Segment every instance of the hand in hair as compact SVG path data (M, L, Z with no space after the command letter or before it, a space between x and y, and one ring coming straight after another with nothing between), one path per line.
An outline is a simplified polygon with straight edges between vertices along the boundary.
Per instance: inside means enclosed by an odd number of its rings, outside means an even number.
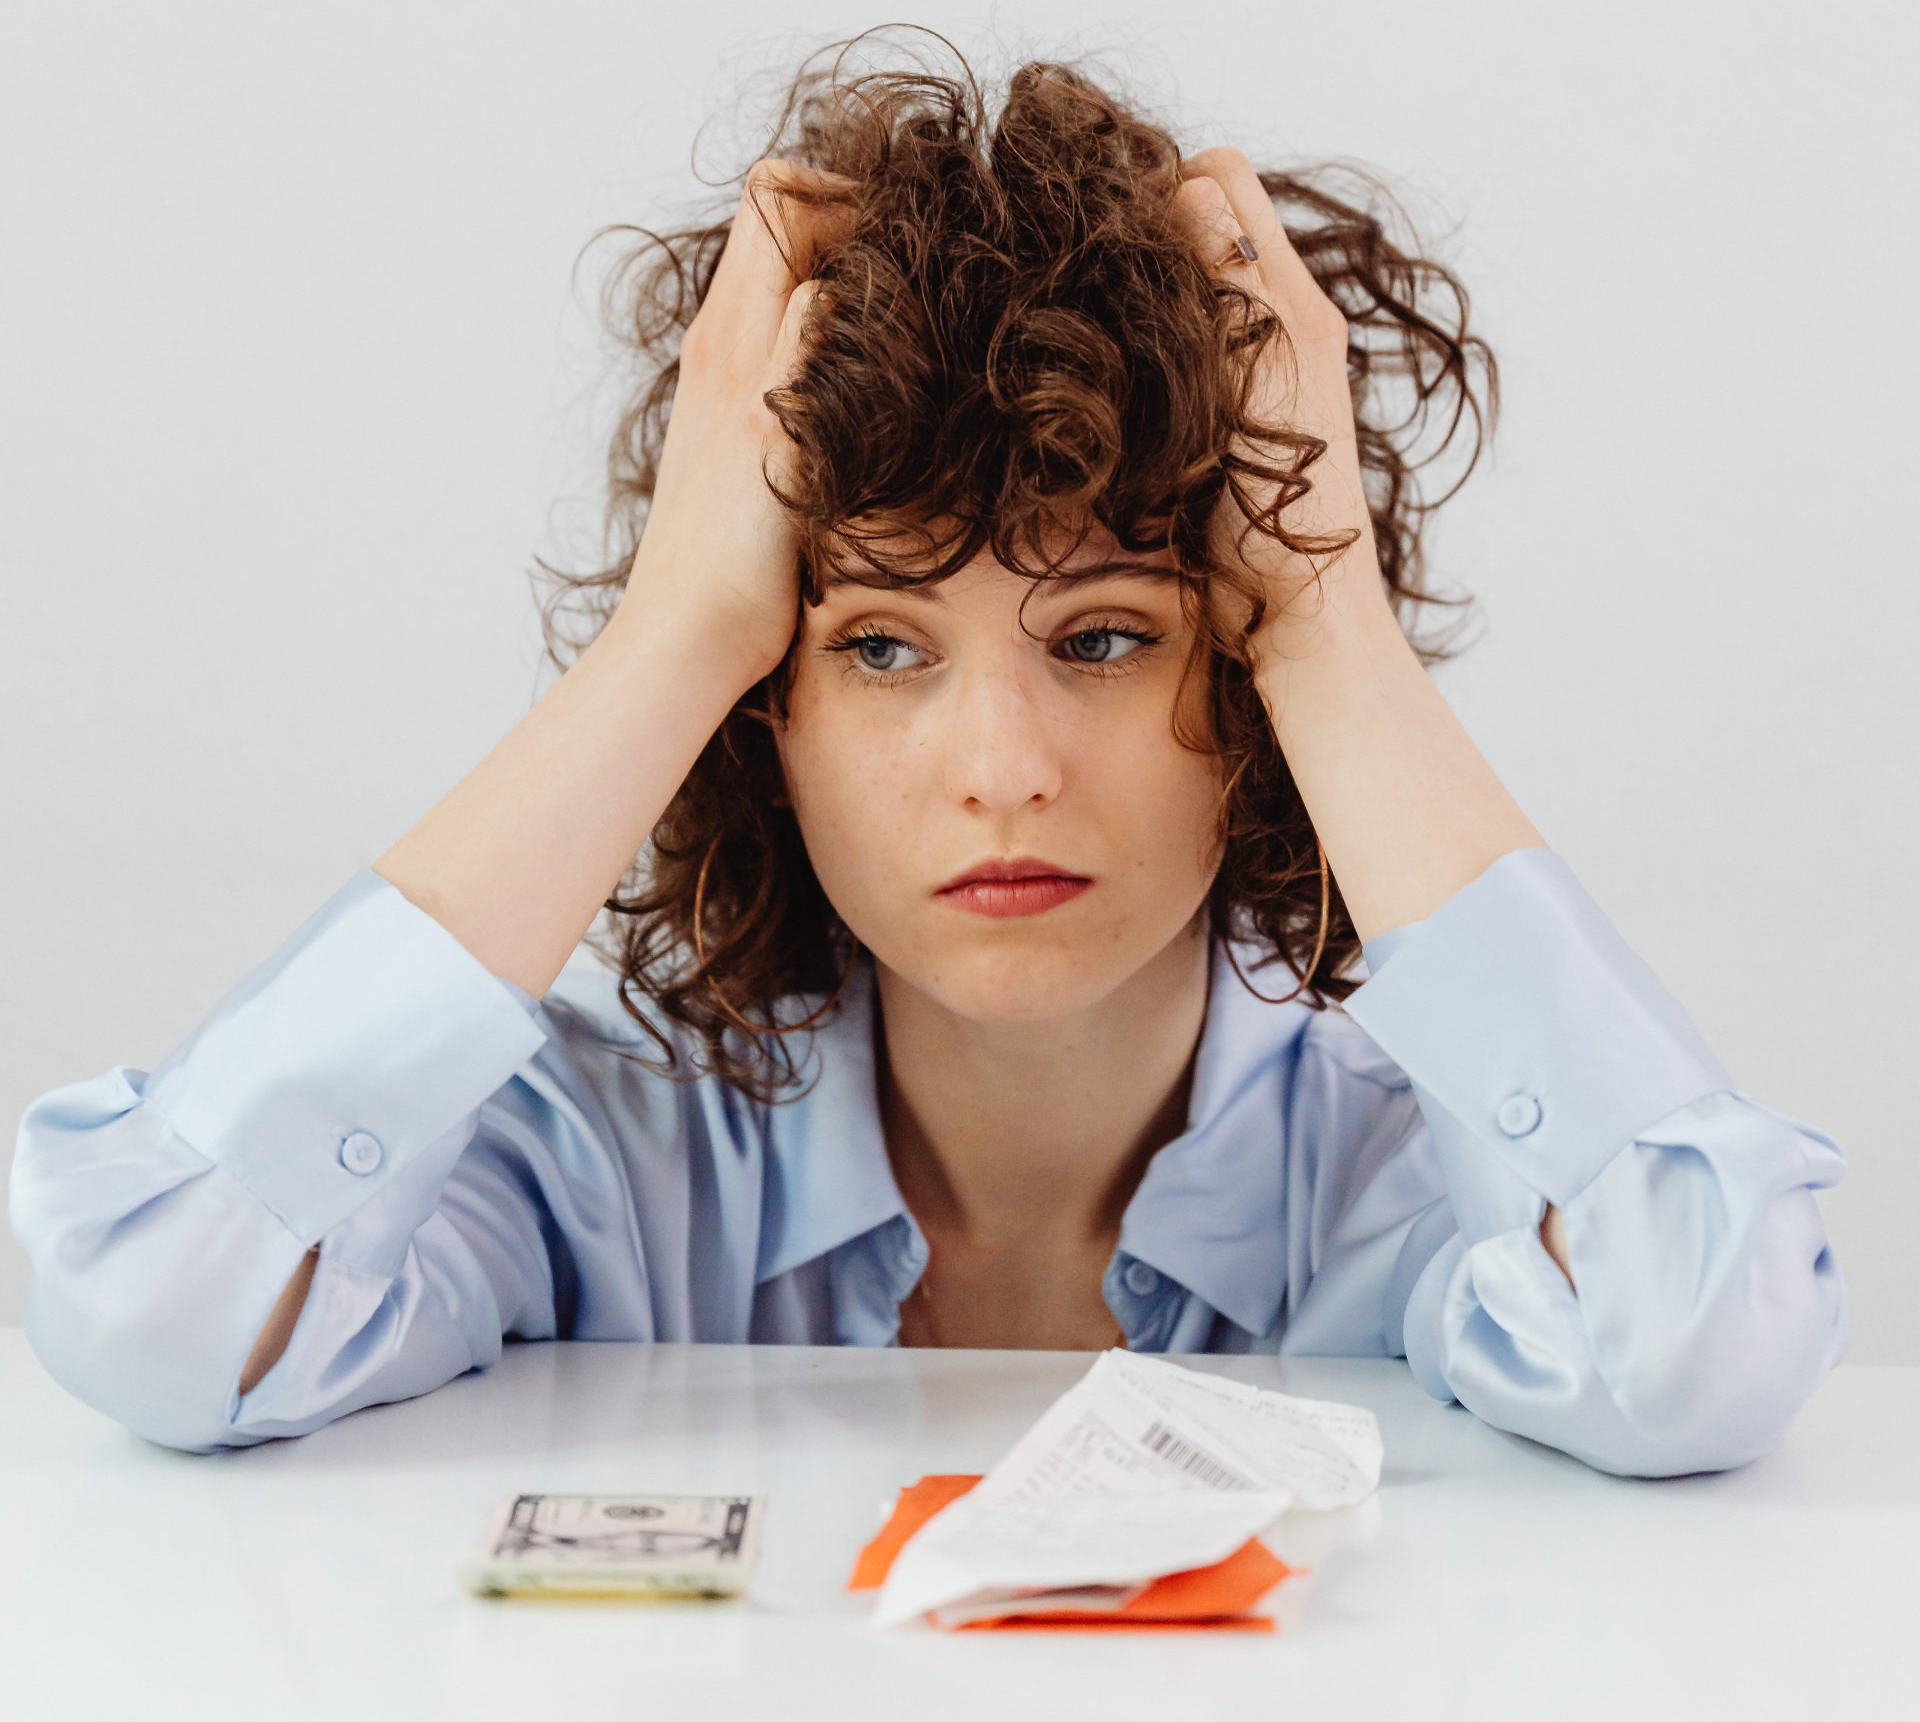
M1348 371L1348 321L1297 254L1255 170L1241 151L1217 146L1186 160L1175 199L1222 278L1248 294L1252 316L1276 315L1289 340L1265 346L1249 380L1251 414L1302 457L1293 473L1272 466L1240 444L1216 515L1218 555L1254 570L1270 607L1252 637L1258 684L1316 833L1361 936L1425 917L1509 850L1546 842L1508 793L1415 658L1388 606L1361 473ZM1576 1293L1561 1212L1548 1202L1538 1227L1542 1244ZM1308 555L1333 554L1320 568Z
M1260 574L1269 605L1255 640L1270 640L1312 618L1327 599L1323 581L1337 579L1372 600L1382 593L1381 568L1361 476L1352 393L1347 379L1348 322L1295 250L1255 169L1242 151L1221 145L1183 160L1175 202L1221 279L1247 295L1249 321L1276 316L1285 339L1263 345L1248 381L1248 411L1298 457L1290 470L1276 466L1243 439L1230 454L1228 483L1213 520L1217 553ZM1257 517L1266 530L1250 529Z
M778 665L791 641L798 612L798 538L789 515L767 485L789 483L792 443L765 397L792 382L811 323L807 314L822 283L811 275L823 252L846 233L852 206L831 199L851 182L841 175L771 156L753 164L709 288L681 342L678 376L653 499L621 601L649 614L690 614L721 633L746 666L746 686Z

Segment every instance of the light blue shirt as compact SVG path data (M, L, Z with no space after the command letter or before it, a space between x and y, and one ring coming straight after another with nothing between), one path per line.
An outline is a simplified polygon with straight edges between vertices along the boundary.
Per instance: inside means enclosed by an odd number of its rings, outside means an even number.
M568 968L543 1001L493 974L435 919L369 867L354 874L150 1073L124 1066L46 1092L23 1115L11 1185L11 1225L32 1261L25 1330L43 1365L67 1390L154 1441L199 1452L302 1434L360 1407L421 1394L499 1357L504 1338L897 1344L899 1305L926 1263L927 1244L894 1181L876 1111L872 959L863 952L832 1018L792 1039L811 1092L766 1108L708 1074L681 1085L614 1054L660 1055L620 1005L611 971ZM1613 1473L1663 1475L1733 1467L1769 1450L1848 1341L1847 1297L1814 1198L1846 1170L1834 1139L1737 1089L1682 1010L1551 849L1507 853L1427 917L1369 942L1369 978L1338 1010L1262 1002L1243 987L1217 943L1184 1131L1157 1150L1131 1200L1101 1289L1133 1349L1404 1357L1428 1394ZM322 1246L313 1283L285 1354L244 1397L237 1380L279 1292L311 1244ZM1562 1210L1573 1287L1538 1236L1547 1202ZM1293 977L1238 946L1242 969L1269 996L1290 991ZM820 1004L817 994L781 1001L783 1024ZM650 1017L683 1049L689 1035L642 999Z

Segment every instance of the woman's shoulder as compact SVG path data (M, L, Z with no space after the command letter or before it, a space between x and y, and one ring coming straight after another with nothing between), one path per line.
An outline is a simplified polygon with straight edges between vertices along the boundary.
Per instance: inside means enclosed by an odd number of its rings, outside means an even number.
M1270 1063L1278 1080L1343 1085L1356 1082L1393 1091L1409 1087L1408 1075L1337 1002L1316 1009L1295 995L1295 976L1264 947L1246 938L1215 941L1209 1033L1216 1028L1236 1046L1235 1060L1251 1056Z
M582 955L570 960L541 999L505 982L548 1038L520 1074L521 1083L546 1101L576 1107L619 1139L638 1134L680 1142L723 1135L740 1147L760 1140L763 1131L753 1099L708 1066L699 1034L664 1009L656 998L601 959Z
M655 1044L624 1001L622 987L625 976L596 956L577 954L564 967L544 996L536 1001L521 987L506 983L538 1020L567 1042L620 1048ZM633 998L641 1016L677 1044L685 1032L642 988L627 987L625 996Z
M1319 1061L1341 1077L1357 1080L1390 1090L1408 1089L1411 1085L1408 1074L1351 1015L1336 1004L1312 1014L1302 1038L1303 1055Z
M647 988L601 958L580 955L570 960L543 998L536 1002L520 988L512 989L539 1022L577 1054L602 1057L641 1053L662 1064L670 1052L677 1071L687 1081L725 1081L707 1069L705 1040L693 1026L669 1012ZM750 1040L745 1029L728 1028L723 1046L735 1060L772 1040L771 1033ZM806 1005L794 999L781 999L781 1010L803 1015ZM797 1039L810 1042L814 1038L802 1033Z

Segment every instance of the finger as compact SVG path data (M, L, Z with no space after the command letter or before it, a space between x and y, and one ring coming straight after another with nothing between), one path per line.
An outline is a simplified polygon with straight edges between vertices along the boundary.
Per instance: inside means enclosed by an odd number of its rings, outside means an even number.
M1174 205L1208 263L1226 279L1233 281L1264 303L1269 292L1260 274L1258 247L1244 231L1221 184L1209 176L1199 174L1180 185L1174 193Z
M1237 223L1259 251L1259 262L1283 317L1290 310L1296 319L1309 315L1326 296L1290 241L1271 200L1245 153L1229 146L1214 146L1182 161L1182 180L1204 177L1220 185Z
M825 285L819 279L811 278L798 284L787 299L774 343L769 370L775 386L790 382L798 367L808 318L815 299Z
M823 191L855 184L849 177L778 157L766 157L749 168L742 197L708 295L731 310L777 324L797 283L808 277L825 249L846 236L852 213L850 206L812 207L784 194L792 187Z
M1263 266L1265 259L1243 227L1223 185L1211 176L1200 172L1188 179L1174 191L1175 204L1193 232L1203 254L1221 278L1242 288L1257 305L1280 318L1284 328L1290 326L1291 318L1281 305L1270 276Z
M791 387L801 364L802 349L808 340L810 312L825 283L811 278L800 283L787 299L763 379L768 390ZM776 430L769 420L767 427L767 446L775 479L784 489L790 486L794 477L795 448L789 437Z

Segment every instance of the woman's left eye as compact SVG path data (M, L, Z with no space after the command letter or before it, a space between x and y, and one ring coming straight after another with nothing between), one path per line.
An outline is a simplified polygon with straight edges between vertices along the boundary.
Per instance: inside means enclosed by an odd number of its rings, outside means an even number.
M1118 658L1130 657L1148 637L1138 632L1111 627L1100 627L1081 631L1066 637L1066 644L1071 647L1090 642L1097 646L1104 640L1130 640L1135 643L1132 648L1118 654ZM1118 661L1112 653L1095 658L1076 657L1075 661L1091 664Z
M1137 657L1141 648L1157 644L1164 636L1115 625L1079 629L1061 640L1072 663L1096 673L1121 674L1120 666ZM911 652L918 649L879 629L861 629L828 644L826 650L846 655L848 672L874 681L898 679L893 673L903 667L897 663L876 662L874 658L862 655L864 648L875 647L880 657L896 649ZM1113 641L1132 641L1124 650L1113 650Z

